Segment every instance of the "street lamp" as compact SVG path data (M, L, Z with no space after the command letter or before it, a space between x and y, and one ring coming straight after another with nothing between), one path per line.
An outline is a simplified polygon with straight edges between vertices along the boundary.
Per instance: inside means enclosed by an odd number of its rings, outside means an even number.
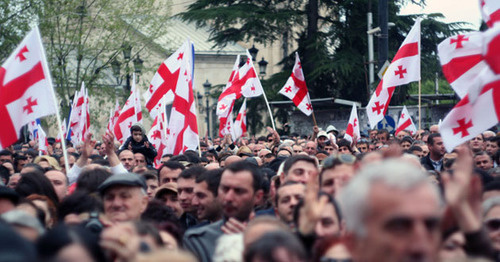
M211 135L210 124L209 117L210 113L211 115L209 104L209 95L212 84L207 79L205 83L203 85L205 93L206 101L206 116L207 130L210 137Z
M140 74L143 68L143 61L138 54L136 58L132 59L132 46L128 43L124 43L121 47L123 55L124 61L123 59L123 64L125 64L125 77L126 81L125 86L126 91L130 91L131 87L130 81L131 77L129 63L131 62L133 63L134 71L135 73ZM121 86L123 79L121 75L121 69L122 63L115 57L111 63L112 70L116 80L118 86Z
M266 72L268 63L265 59L264 61L264 57L262 57L261 61L258 62L259 66L259 72L260 70L259 74L260 74L262 78L266 75Z
M259 50L260 49L258 49L253 45L251 46L253 47L248 50L251 56L252 56L252 60L255 62L256 61L256 57Z

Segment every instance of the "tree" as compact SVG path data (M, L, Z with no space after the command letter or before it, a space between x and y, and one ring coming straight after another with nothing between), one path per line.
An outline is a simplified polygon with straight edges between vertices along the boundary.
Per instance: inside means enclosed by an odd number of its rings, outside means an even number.
M123 63L128 62L142 55L142 59L147 60L152 54L143 51L156 37L165 33L167 28L166 24L169 17L168 0L137 0L119 1L97 0L25 0L17 3L16 7L21 17L13 15L7 18L10 31L1 31L2 37L8 37L8 32L12 31L23 37L30 28L25 25L29 17L32 22L37 20L42 35L55 88L63 107L63 115L67 114L69 105L75 90L79 90L83 81L92 97L91 117L93 126L99 127L99 123L95 120L102 114L96 104L100 105L114 101L116 96L123 97L127 94L127 90L121 93L117 86L111 69L112 61L119 60ZM146 27L153 33L147 38L136 33L135 28ZM121 52L133 45L131 56L125 61L122 57ZM135 68L131 66L127 66L122 74L131 74ZM0 0L4 5L10 1ZM153 70L152 67L145 70Z
M185 20L194 22L199 26L209 26L212 40L222 47L229 42L252 41L265 44L281 40L284 47L293 41L301 58L306 81L312 98L330 96L358 101L366 104L369 98L366 63L367 57L366 15L369 9L370 0L347 1L343 0L314 0L302 1L280 0L241 0L237 1L227 0L216 1L198 0L189 6L187 11L179 15ZM447 24L436 20L443 17L438 14L426 15L422 27L422 65L422 78L433 76L438 70L439 64L436 54L436 45L446 37L458 32L463 24L459 23ZM390 47L389 52L390 58L394 55L414 22L415 16L397 16L402 5L411 2L424 5L426 1L420 0L389 1L389 20L397 25L389 31ZM288 52L280 63L284 70L272 76L264 84L270 99L284 99L277 93L290 74L294 59L293 52ZM393 101L399 103L406 96L407 88L400 88ZM287 113L278 110L277 114L282 122L287 121ZM374 10L374 17L377 17L377 10Z

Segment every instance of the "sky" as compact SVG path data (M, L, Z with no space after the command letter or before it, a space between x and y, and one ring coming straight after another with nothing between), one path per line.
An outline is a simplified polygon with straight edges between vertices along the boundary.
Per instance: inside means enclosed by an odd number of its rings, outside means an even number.
M409 4L402 9L400 13L402 15L421 13L442 13L445 17L444 22L468 22L472 24L470 27L471 29L478 30L480 26L481 16L479 10L479 0L426 0L427 5L423 9L418 6L413 4Z

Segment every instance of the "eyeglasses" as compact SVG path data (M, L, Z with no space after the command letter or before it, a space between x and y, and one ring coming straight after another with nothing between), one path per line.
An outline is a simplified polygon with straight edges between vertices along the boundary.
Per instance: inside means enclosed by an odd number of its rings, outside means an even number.
M496 231L500 230L500 219L498 218L494 218L486 221L484 223L489 231Z
M328 169L340 164L347 164L351 165L355 163L356 159L357 158L352 155L348 154L338 154L329 157L325 159L323 163L323 167L324 169Z

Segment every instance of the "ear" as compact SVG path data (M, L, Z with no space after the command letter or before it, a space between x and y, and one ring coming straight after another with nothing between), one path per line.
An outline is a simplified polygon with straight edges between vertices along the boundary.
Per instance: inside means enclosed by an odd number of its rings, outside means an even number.
M256 191L254 195L255 203L257 203L261 201L263 199L264 193L262 189L258 189L260 190Z
M284 183L285 181L285 176L284 172L282 172L279 174L280 182L281 182L280 185Z

